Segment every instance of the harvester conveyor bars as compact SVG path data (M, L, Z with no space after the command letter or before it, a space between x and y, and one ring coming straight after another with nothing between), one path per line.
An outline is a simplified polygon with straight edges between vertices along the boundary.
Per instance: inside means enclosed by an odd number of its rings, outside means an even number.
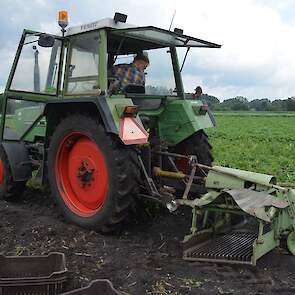
M248 264L252 264L251 259L253 252L253 242L257 237L257 233L253 232L244 232L235 231L222 235L220 235L203 243L199 244L184 251L184 259L191 261L204 261L228 263Z

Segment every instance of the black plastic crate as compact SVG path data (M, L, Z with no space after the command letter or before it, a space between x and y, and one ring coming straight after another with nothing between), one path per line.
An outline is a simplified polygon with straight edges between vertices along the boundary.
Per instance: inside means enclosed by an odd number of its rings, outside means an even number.
M122 295L122 294L115 290L112 284L109 280L103 279L99 279L91 282L89 286L61 294L62 295Z
M64 253L51 253L46 256L6 256L0 255L0 294L3 295L58 295L63 291L63 286L67 278L67 271Z

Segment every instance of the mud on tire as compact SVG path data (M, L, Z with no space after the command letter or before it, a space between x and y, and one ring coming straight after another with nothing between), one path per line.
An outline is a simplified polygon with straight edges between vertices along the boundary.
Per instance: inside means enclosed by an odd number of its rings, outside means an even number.
M81 226L92 229L106 232L115 230L120 223L127 217L130 207L133 202L133 196L137 191L139 175L140 171L135 150L131 147L126 146L122 144L118 137L106 133L102 124L95 119L86 115L80 115L76 114L63 119L57 127L51 138L48 156L48 174L52 192L56 202L67 219Z

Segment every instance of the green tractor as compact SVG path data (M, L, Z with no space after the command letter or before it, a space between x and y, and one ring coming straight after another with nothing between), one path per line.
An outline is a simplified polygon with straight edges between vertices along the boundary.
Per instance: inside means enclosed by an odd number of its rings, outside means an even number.
M29 30L23 32L3 97L3 105L1 126L0 175L1 194L6 200L18 198L24 189L27 181L34 175L34 179L44 183L49 182L55 200L66 217L73 222L85 227L105 231L112 230L126 218L135 196L151 198L165 204L170 204L174 197L173 191L180 193L185 186L183 179L174 179L171 187L171 178L160 175L166 170L181 174L188 174L190 169L188 159L172 158L169 153L181 153L187 155L195 155L200 163L211 166L212 161L211 148L204 129L214 125L208 114L207 106L199 100L193 100L185 94L182 82L176 47L183 47L189 49L193 47L219 48L219 45L184 35L181 30L170 31L150 26L138 27L126 24L126 16L116 13L114 18L70 28L65 32L66 22L59 22L62 27L63 36L56 36ZM110 87L116 78L112 73L112 68L121 62L125 63L139 53L148 54L151 65L147 72L145 86L129 85L124 90L110 91ZM202 180L195 179L194 184L196 190L203 188ZM172 89L163 88L162 79ZM156 166L158 170L157 177L154 171ZM160 64L163 69L158 74Z
M62 37L29 30L23 32L2 100L0 160L0 194L6 201L19 198L29 179L45 184L49 183L55 201L67 219L86 228L107 232L115 230L127 217L135 198L146 198L159 202L173 212L180 206L189 206L192 210L192 220L191 233L185 237L184 258L190 260L256 264L256 260L280 244L281 239L288 235L287 243L291 253L295 255L295 189L277 186L275 177L267 175L212 165L211 147L204 129L214 127L216 121L205 103L185 93L181 76L181 70L188 52L192 48L219 48L220 45L184 35L182 29L166 30L151 26L141 27L126 24L126 15L116 13L113 19L107 19L71 28L66 31L67 21L65 12L61 12L59 23L62 28ZM126 65L139 54L148 58L150 65L142 79L144 84L127 84L124 88L116 87L119 77L114 70L120 65ZM178 61L177 48L187 49L181 67Z

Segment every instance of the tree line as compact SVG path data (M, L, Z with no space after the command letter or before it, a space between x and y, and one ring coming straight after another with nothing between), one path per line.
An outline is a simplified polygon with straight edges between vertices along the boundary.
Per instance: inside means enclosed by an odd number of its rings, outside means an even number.
M278 99L271 101L267 98L257 99L250 101L246 98L242 96L238 96L233 98L227 99L221 102L217 97L207 94L202 94L200 99L208 104L210 108L215 111L275 111L279 112L284 111L295 111L295 97L291 97L286 99ZM155 95L173 95L174 91L173 89L169 89L165 87L160 87L147 85L146 88L146 94ZM2 109L2 94L0 94L0 109ZM8 106L8 112L12 114L14 110ZM191 94L188 95L191 96Z
M207 94L203 94L200 99L207 103L212 110L219 111L279 111L277 112L284 111L295 111L295 97L291 97L286 99L278 99L271 102L268 98L256 99L249 102L247 98L240 96L233 98L227 99L221 102L218 98Z

